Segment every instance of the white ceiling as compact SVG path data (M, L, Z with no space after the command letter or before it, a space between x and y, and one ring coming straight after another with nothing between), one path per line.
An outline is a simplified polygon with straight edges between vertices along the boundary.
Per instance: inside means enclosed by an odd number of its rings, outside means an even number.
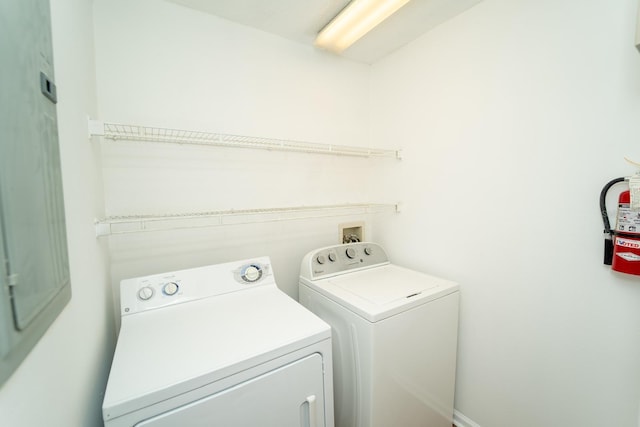
M350 0L169 0L175 3L270 33L307 45L312 45L316 35L334 16L348 4ZM463 12L482 0L412 0L396 13L340 55L361 62L372 63L413 40L443 22Z

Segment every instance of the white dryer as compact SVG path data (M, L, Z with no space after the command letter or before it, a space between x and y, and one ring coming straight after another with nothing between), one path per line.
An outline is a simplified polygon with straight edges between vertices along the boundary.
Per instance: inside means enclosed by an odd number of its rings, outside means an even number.
M333 427L331 336L328 325L277 288L269 258L262 258L233 262L121 281L121 327L103 404L103 417L106 427L126 427L265 426L277 427L320 426Z
M383 247L373 243L355 243L317 249L307 254L302 261L299 286L300 302L332 326L335 418L336 427L452 427L456 364L459 291L456 283L390 264Z

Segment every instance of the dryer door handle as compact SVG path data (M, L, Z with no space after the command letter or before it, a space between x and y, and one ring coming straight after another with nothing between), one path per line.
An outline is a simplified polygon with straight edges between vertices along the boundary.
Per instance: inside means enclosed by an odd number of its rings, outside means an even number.
M317 427L317 409L316 402L317 400L315 395L311 395L306 398L306 402L308 405L308 411L309 421L308 426L311 427Z

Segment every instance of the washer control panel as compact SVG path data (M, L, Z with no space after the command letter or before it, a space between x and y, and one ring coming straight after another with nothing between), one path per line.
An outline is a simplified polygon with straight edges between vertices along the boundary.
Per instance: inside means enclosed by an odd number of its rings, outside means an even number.
M128 315L147 310L156 309L172 305L210 297L214 297L232 292L243 291L257 287L270 285L276 286L271 270L270 260L267 256L253 260L247 260L147 276L123 280L120 285L121 316Z
M383 248L376 243L362 242L360 243L351 243L327 247L318 249L307 254L303 260L301 268L301 275L310 279L316 279L328 276L336 275L356 269L365 268L389 263L387 255Z

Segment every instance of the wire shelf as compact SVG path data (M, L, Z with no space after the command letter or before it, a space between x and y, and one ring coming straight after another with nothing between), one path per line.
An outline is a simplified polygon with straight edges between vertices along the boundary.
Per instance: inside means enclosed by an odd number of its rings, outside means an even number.
M339 216L370 214L400 211L399 204L387 204L363 203L361 204L346 204L315 206L305 206L259 209L224 210L204 212L158 215L113 216L95 221L97 237L112 235L156 231L207 227L227 225L234 225L320 218Z
M89 136L101 136L112 141L143 141L182 144L275 150L363 157L383 157L401 159L401 150L394 150L338 145L314 143L298 141L216 133L122 124L108 123L89 119Z

